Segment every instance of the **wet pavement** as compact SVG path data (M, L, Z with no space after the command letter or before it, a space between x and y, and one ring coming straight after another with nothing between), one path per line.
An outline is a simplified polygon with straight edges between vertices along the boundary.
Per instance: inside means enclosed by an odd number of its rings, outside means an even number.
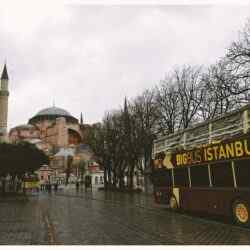
M18 245L31 244L37 244L41 245L45 244L72 245L76 244L83 245L150 245L183 244L225 244L229 245L240 244L250 244L250 230L227 224L197 217L171 212L164 207L154 204L152 197L141 194L106 193L102 191L85 192L84 190L77 192L71 188L49 194L45 193L30 197L29 200L21 200L17 201L11 200L0 200L0 244Z

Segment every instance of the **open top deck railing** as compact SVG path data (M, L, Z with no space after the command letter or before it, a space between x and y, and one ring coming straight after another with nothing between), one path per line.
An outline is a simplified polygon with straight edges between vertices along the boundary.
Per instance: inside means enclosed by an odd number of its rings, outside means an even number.
M248 104L240 109L226 114L223 116L197 124L191 127L163 137L159 138L154 141L153 152L153 156L157 153L164 151L174 151L183 149L188 150L193 148L207 145L212 143L216 143L223 140L230 138L236 135L244 134L249 132L250 124L250 105Z

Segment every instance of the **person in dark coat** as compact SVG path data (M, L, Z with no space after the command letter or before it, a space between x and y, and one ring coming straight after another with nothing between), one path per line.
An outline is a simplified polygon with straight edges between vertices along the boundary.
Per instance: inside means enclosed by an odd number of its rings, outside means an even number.
M57 181L54 185L54 190L57 191L58 189L58 183Z
M76 191L80 190L79 189L79 182L77 180L76 185Z

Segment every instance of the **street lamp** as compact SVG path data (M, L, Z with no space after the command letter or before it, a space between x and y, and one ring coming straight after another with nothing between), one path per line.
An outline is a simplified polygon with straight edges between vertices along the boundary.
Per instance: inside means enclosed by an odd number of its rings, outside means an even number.
M67 161L66 176L66 185L68 185L68 182L71 171L71 167L73 160L73 156L69 155L67 157Z
M106 155L107 149L107 144L106 140L105 139L103 143L104 143L103 147L104 151L104 155L103 159L104 167L103 165L104 169L104 187L106 190L107 186L107 153Z
M79 174L79 169L80 159L82 159L78 156L74 156L74 165L76 169L76 176L78 180Z

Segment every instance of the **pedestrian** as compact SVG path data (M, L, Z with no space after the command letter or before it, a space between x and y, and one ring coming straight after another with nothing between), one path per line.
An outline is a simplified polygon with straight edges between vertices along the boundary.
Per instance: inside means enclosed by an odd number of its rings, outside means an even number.
M57 181L54 185L54 190L57 191L58 189L58 183Z
M24 193L26 193L26 187L25 182L26 184L25 179L22 183L23 194Z
M21 187L22 183L20 179L18 179L17 184L17 191L18 193L21 189Z
M51 193L51 183L48 183L48 192Z
M6 189L6 185L5 187L6 183L5 178L3 178L2 181L2 193L5 193Z
M46 187L46 183L44 179L41 179L40 184L41 182L41 190L44 191Z
M80 182L76 181L76 191L80 190L79 189L79 183Z

